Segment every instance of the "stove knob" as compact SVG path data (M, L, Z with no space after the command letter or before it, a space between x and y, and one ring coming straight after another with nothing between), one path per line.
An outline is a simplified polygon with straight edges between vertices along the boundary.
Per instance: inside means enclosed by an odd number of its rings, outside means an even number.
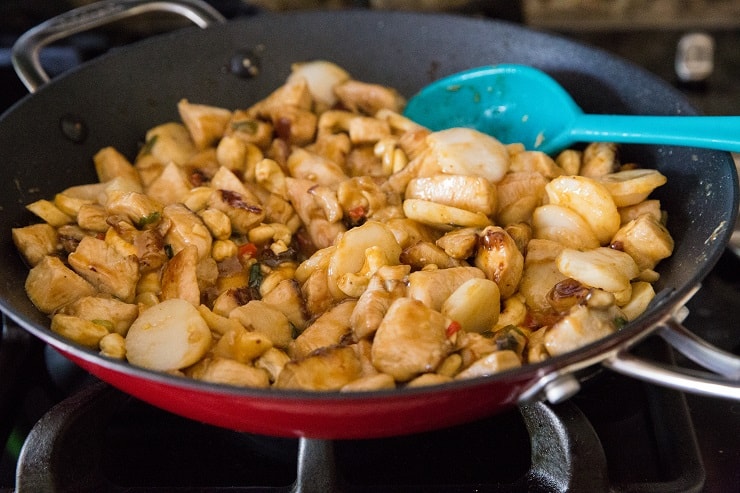
M684 34L679 41L677 47L675 62L675 71L680 81L686 83L693 83L705 81L709 78L714 69L714 50L715 46L714 39L708 34L697 32Z

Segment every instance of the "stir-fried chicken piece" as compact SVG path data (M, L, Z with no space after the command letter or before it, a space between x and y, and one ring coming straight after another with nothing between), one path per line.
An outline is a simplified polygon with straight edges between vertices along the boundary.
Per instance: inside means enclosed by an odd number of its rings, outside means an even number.
M345 216L358 223L367 218L372 218L375 213L381 210L388 205L390 198L370 176L361 176L359 177L354 177L344 181L337 186L336 196L339 203Z
M331 308L310 324L291 344L289 351L290 356L295 359L299 359L307 356L311 353L318 349L336 345L342 342L343 338L351 333L350 320L351 315L357 302L348 300L340 303Z
M335 186L348 179L342 168L335 163L319 155L300 148L295 148L291 153L288 159L287 166L291 176L297 179L304 179L309 180L318 185Z
M41 311L48 314L53 312L77 299L95 294L96 290L93 285L69 268L56 256L45 256L31 269L25 283L25 291L35 306Z
M391 231L399 245L403 248L407 248L421 241L428 242L434 242L439 236L439 232L426 225L405 217L393 218L384 222Z
M184 169L172 161L164 166L158 176L150 181L146 187L146 193L159 202L166 205L183 201L188 194L192 187Z
M403 279L384 279L383 276L388 270L383 270L372 277L367 288L359 298L350 318L350 324L357 340L373 335L382 321L388 309L395 299L402 297L406 294L406 287Z
M401 262L409 265L414 269L421 269L429 265L435 265L441 268L446 268L459 266L463 265L460 261L451 257L441 248L431 242L419 241L403 250L400 257Z
M269 387L270 383L269 373L265 370L236 361L232 359L215 357L216 358L207 358L202 360L188 370L187 374L192 378L212 383L232 385L238 387L261 388Z
M544 343L548 353L553 356L563 354L607 336L615 331L618 318L622 317L622 313L618 309L606 310L591 309L582 305L575 305L569 313L547 330L544 336Z
M170 221L170 226L167 230L165 236L165 242L170 245L174 253L177 253L188 245L195 246L197 253L197 258L201 259L210 255L213 241L211 233L200 218L186 207L179 203L166 206L163 210L163 216Z
M529 309L541 312L548 311L551 307L548 301L548 294L554 285L567 278L558 268L555 262L558 255L565 247L560 244L551 240L533 239L528 243L525 261L519 288L519 292L523 297L526 305Z
M248 331L244 327L240 325L223 333L210 352L216 356L231 359L247 365L273 347L271 341L258 333Z
M46 255L50 255L56 252L59 247L58 243L59 241L57 230L47 223L40 223L33 225L12 229L12 236L14 244L29 265L34 266L40 262Z
M225 135L231 137L235 138L249 145L253 145L259 149L264 150L269 148L273 141L274 128L271 122L257 118L252 112L243 110L237 110L233 112L232 117L225 130Z
M393 302L376 332L372 350L372 362L379 371L392 375L397 381L404 382L422 373L433 372L442 361L452 350L452 344L447 336L447 328L450 322L444 315L429 308L419 301L407 298L399 298Z
M128 191L111 191L108 195L105 205L107 213L112 216L118 215L126 218L134 225L140 228L151 227L155 226L161 220L163 208L162 203L143 193Z
M126 302L133 302L135 297L136 285L140 275L138 268L138 262L135 256L123 256L118 253L104 241L91 237L85 237L80 242L76 250L68 256L70 266L81 276L94 285L102 292L110 294Z
M242 233L247 233L251 228L264 220L265 216L265 212L263 208L256 200L251 201L246 197L238 193L227 190L218 190L210 195L208 202L208 206L225 213L230 219L232 223L232 228L235 232Z
M51 326L52 331L66 338L91 349L96 349L99 345L101 340L110 333L108 329L104 324L74 316L58 313L52 317Z
M394 89L383 86L350 79L334 86L334 92L343 106L354 112L358 112L372 116L382 109L388 109L400 113L405 103L405 99Z
M511 159L510 170L515 173L522 172L535 172L545 177L546 179L551 180L556 177L564 174L564 170L558 166L554 160L546 154L540 151L524 151L511 153Z
M465 379L486 376L498 373L509 369L516 368L521 366L521 360L514 351L508 350L494 352L476 361L470 366L461 372L455 377L458 379Z
M139 315L139 309L137 305L124 302L109 296L100 295L98 296L84 296L64 306L59 312L65 314L74 316L88 320L103 325L111 331L119 334L125 336L129 328L133 322Z
M195 146L188 130L183 124L172 122L159 125L149 130L146 134L145 140L146 144L141 152L152 156L158 162L162 164L173 162L180 165L184 165L196 152Z
M478 268L462 266L443 269L437 269L417 271L410 274L408 284L408 296L421 302L428 307L435 310L441 309L443 302L461 285L470 279L477 278L485 278L484 272Z
M161 296L163 300L177 298L185 300L196 306L200 305L201 297L197 275L198 253L197 248L193 245L186 245L167 263L162 273L162 289Z
M135 182L140 182L139 176L135 168L126 157L113 147L108 146L100 150L93 156L93 160L98 178L101 183L107 182L118 177L126 179Z
M338 346L320 349L305 358L285 364L275 383L275 388L325 391L338 390L361 376L362 368L359 358L352 347Z
M617 171L620 165L619 157L617 147L614 143L604 142L598 142L587 145L583 153L581 166L579 170L580 175L593 178L597 178Z
M308 320L308 315L305 301L302 295L299 283L294 279L286 279L277 284L277 286L262 297L262 301L271 305L279 309L284 314L291 324L299 330L303 330Z
M275 382L286 364L290 361L290 357L283 351L273 347L266 351L254 362L254 366L264 370L268 373L271 383Z
M343 386L340 390L343 392L347 392L370 391L392 389L396 387L396 383L392 376L382 373L378 373L359 378Z
M306 308L309 316L317 316L325 311L334 304L335 300L329 288L328 274L325 268L313 271L304 282L301 287L301 290L306 303Z
M461 228L446 233L436 241L436 245L443 249L450 257L461 260L470 258L475 253L478 242L478 230L475 228Z
M368 288L360 297L357 302L356 309L356 316L354 311L350 320L350 324L356 337L359 339L374 334L390 306L395 298L388 292L381 288Z
M225 129L232 116L231 111L225 109L213 106L200 104L194 104L185 99L178 101L177 107L180 117L187 128L197 149L204 149L210 146L219 140L224 134Z
M626 252L634 259L641 270L652 269L662 260L670 256L673 252L674 242L666 227L652 216L647 214L643 214L620 228L614 236L611 243L612 247Z

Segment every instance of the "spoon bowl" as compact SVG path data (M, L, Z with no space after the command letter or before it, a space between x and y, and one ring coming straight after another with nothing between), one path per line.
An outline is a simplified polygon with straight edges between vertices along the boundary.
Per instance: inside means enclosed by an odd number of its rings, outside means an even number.
M740 148L740 116L652 116L585 114L563 87L547 74L530 66L513 64L502 64L475 68L454 74L438 80L425 87L408 101L403 115L434 131L457 127L469 127L493 136L504 143L523 143L527 149L553 154L580 142L603 142L657 144L692 146L739 152Z

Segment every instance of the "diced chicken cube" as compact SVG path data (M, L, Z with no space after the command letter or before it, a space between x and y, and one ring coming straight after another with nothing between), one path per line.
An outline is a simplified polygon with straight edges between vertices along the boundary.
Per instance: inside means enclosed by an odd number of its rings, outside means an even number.
M188 130L183 124L171 122L159 125L149 130L146 134L145 140L146 144L141 153L153 156L159 163L166 164L172 161L180 165L184 165L196 152L195 146Z
M184 201L188 195L192 187L182 167L173 162L169 162L161 171L146 187L147 194L161 203L166 205Z
M295 279L285 279L277 284L277 286L262 297L262 301L275 307L283 313L289 321L292 324L299 330L303 330L308 320L308 315L306 305L301 292L300 286Z
M99 323L75 316L58 313L52 317L51 326L52 331L62 336L86 347L93 349L98 349L101 340L110 333L105 325Z
M109 331L125 336L129 328L133 322L139 315L139 309L137 305L124 302L109 296L100 295L98 296L84 296L63 307L60 311L60 313L71 315L94 322L109 327Z
M335 85L334 92L343 106L354 112L360 112L367 115L373 116L379 111L383 109L388 109L395 112L400 113L405 104L405 99L394 89L375 84L367 83L351 79Z
M514 351L508 350L494 352L475 362L456 376L457 379L462 379L480 377L496 374L509 369L516 368L521 366L521 360Z
M351 333L350 322L350 318L356 304L356 301L344 301L334 306L323 314L313 322L291 343L289 353L293 359L299 359L305 357L317 349L337 345L341 342L344 337Z
M188 375L195 379L213 383L253 388L264 388L269 387L270 383L269 374L266 370L258 368L230 359L217 357L204 359L188 370Z
M190 103L185 98L179 101L177 106L180 117L187 128L197 149L203 149L214 143L223 136L226 127L231 118L231 111L218 107L207 105Z
M401 298L393 302L376 332L372 350L372 361L378 371L392 375L397 381L407 381L422 373L434 371L452 349L452 345L446 333L450 320L440 313L429 308L419 301L406 298Z
M208 201L208 206L223 212L229 217L232 223L232 230L238 233L247 233L254 226L262 222L265 217L265 212L262 206L257 202L250 202L247 198L240 194L232 191L220 189L211 194Z
M207 257L211 254L212 240L212 235L199 216L194 213L181 203L167 205L163 210L163 216L170 221L170 226L165 235L165 242L171 246L174 253L177 253L187 245L191 245L195 247L197 251L197 256L200 260Z
M76 250L68 256L68 260L73 269L81 276L96 287L102 292L110 294L127 303L133 302L136 294L136 285L140 275L138 267L138 259L134 256L122 256L112 247L107 245L105 241L86 236L80 242Z
M59 247L59 239L56 231L52 226L47 223L40 223L20 228L12 228L12 236L14 244L29 265L34 266L40 262L46 255L50 255L56 252Z
M25 283L25 289L33 304L41 311L48 314L53 312L79 298L86 296L94 295L96 291L94 287L82 277L69 268L56 256L45 256L30 270Z
M163 207L161 203L147 195L139 192L125 191L112 191L108 193L108 198L105 205L106 211L109 215L119 215L127 218L136 226L141 228L150 227L157 225L161 219Z
M303 359L285 364L275 384L275 388L325 391L331 391L338 390L362 376L362 366L357 355L352 347L344 346L333 347L321 349Z
M410 274L409 278L408 297L418 300L428 307L434 310L440 310L445 300L462 284L472 278L484 278L485 275L483 271L475 267L466 267L454 267L446 269L438 269L417 271Z
M640 270L653 269L659 262L672 254L675 242L666 227L653 216L648 214L643 214L620 228L613 238L611 243L614 248L618 248L629 254L636 262Z
M134 182L140 182L138 173L134 167L125 156L113 147L108 146L97 152L93 157L96 172L101 183L109 181L117 177L125 178Z
M611 334L616 330L616 319L622 315L618 310L596 310L580 305L575 305L569 313L547 330L544 336L544 344L549 354L555 356L577 349Z
M166 264L162 272L161 289L161 297L163 300L172 299L182 299L189 302L196 307L200 305L201 297L197 274L198 258L197 248L192 245L186 245Z

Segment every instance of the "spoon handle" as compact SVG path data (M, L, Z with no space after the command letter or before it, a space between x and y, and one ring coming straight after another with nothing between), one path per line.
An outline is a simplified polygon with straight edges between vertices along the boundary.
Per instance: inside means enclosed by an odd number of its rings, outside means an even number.
M582 114L578 116L572 125L569 135L575 141L583 142L594 141L609 141L622 143L660 144L699 147L736 152L740 152L740 116L649 116Z

